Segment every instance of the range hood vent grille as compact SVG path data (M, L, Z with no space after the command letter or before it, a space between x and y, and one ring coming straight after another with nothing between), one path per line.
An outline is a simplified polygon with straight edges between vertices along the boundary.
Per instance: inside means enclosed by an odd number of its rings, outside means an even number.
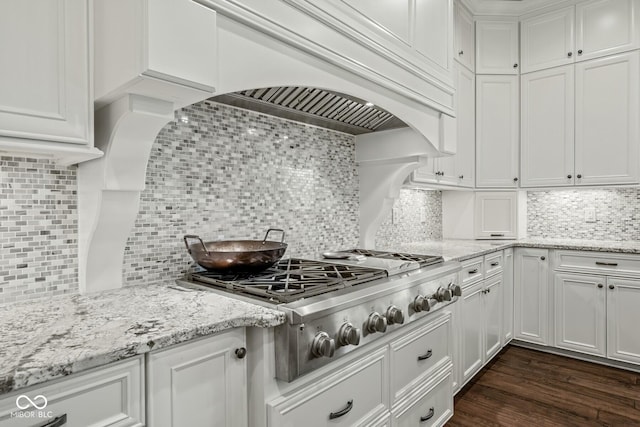
M359 99L338 93L315 88L291 86L247 90L219 96L211 100L302 122L354 134L359 134L402 127L407 125L388 112Z

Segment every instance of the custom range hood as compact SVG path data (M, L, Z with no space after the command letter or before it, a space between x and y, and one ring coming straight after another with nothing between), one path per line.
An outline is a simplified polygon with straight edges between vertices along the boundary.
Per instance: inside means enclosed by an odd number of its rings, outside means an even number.
M455 152L454 90L450 66L452 15L447 2L437 3L444 8L429 12L432 19L439 14L444 25L443 43L431 46L434 38L417 30L403 35L404 42L379 27L376 20L367 18L369 2L314 2L306 0L193 0L119 2L96 0L95 7L95 144L105 156L78 165L79 279L81 293L121 287L125 246L138 213L140 196L145 185L146 169L153 142L160 131L181 107L222 95L231 100L240 97L279 108L285 106L309 117L305 109L312 101L318 117L323 107L334 101L341 106L317 120L338 122L356 134L356 159L360 181L360 244L372 248L377 227L391 208L405 178L429 158ZM408 22L423 22L425 10L392 8ZM440 65L424 56L433 47L449 49L434 51L433 58L443 58ZM354 8L366 8L354 14Z

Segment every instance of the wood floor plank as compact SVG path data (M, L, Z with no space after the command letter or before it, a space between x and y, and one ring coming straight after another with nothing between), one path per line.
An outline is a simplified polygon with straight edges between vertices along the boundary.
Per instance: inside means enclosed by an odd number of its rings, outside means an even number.
M454 426L592 426L640 426L640 376L636 373L508 345L498 356L458 393L455 400L454 415L447 425Z

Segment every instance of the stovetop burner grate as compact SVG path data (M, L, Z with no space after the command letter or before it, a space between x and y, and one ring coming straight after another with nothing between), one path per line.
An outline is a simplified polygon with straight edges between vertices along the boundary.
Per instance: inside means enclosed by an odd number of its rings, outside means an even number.
M421 268L440 263L444 261L443 257L439 256L414 254L395 252L388 252L363 249L355 249L340 251L342 252L353 253L359 255L384 259L393 259L403 261L413 261L419 263Z
M336 290L365 283L377 279L387 277L387 271L361 266L335 264L319 261L299 259L281 259L277 264L270 268L261 272L252 274L225 274L206 270L194 263L187 273L187 280L215 287L222 288L235 293L244 294L277 303L288 303L304 297L309 297Z

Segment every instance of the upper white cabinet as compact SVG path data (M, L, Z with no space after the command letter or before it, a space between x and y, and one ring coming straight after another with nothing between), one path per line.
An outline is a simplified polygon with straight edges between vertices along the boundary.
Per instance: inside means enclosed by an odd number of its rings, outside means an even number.
M475 32L473 16L470 13L460 2L456 2L454 6L454 18L455 35L454 58L472 72L475 68Z
M476 192L475 195L476 200L475 205L475 238L480 239L513 239L517 238L518 228L518 193L513 191L508 192Z
M568 65L521 75L521 165L522 187L544 187L570 185L574 183L574 65Z
M640 65L640 53L635 51L576 64L575 130L575 162L576 184L581 185L608 184L631 184L639 182L639 142L640 89L639 85Z
M506 74L517 75L519 72L519 56L518 21L511 21L477 20L476 25L476 74Z
M147 385L148 404L147 409L148 425L158 427L172 427L184 425L197 426L236 426L241 427L247 425L246 356L244 328L236 328L208 337L158 351L149 354L147 367L148 379Z
M529 249L517 248L514 257L515 278L514 287L514 338L520 340L543 345L548 345L548 276L549 254L547 249Z
M134 0L95 0L95 97L99 106L111 102L124 93L132 93L175 101L179 104L189 103L191 97L200 101L202 92L214 93L217 83L217 39L216 12L192 1Z
M524 73L613 54L635 49L639 47L639 21L640 5L634 0L595 0L579 3L574 6L523 19L521 25L521 36L522 72Z
M81 158L84 152L89 158L99 156L101 152L91 150L93 143L93 115L92 82L89 50L91 9L87 0L34 1L6 0L0 3L0 67L2 74L0 81L0 149L8 151L54 153L66 150L70 156L74 152Z
M585 60L638 48L640 37L640 5L637 0L595 0L583 3L577 3L576 8L576 46L577 60Z
M489 188L493 187L514 188L518 186L519 109L518 76L476 75L476 187L481 188Z
M574 63L575 7L570 7L529 18L521 21L521 39L522 73L524 73L566 64Z

